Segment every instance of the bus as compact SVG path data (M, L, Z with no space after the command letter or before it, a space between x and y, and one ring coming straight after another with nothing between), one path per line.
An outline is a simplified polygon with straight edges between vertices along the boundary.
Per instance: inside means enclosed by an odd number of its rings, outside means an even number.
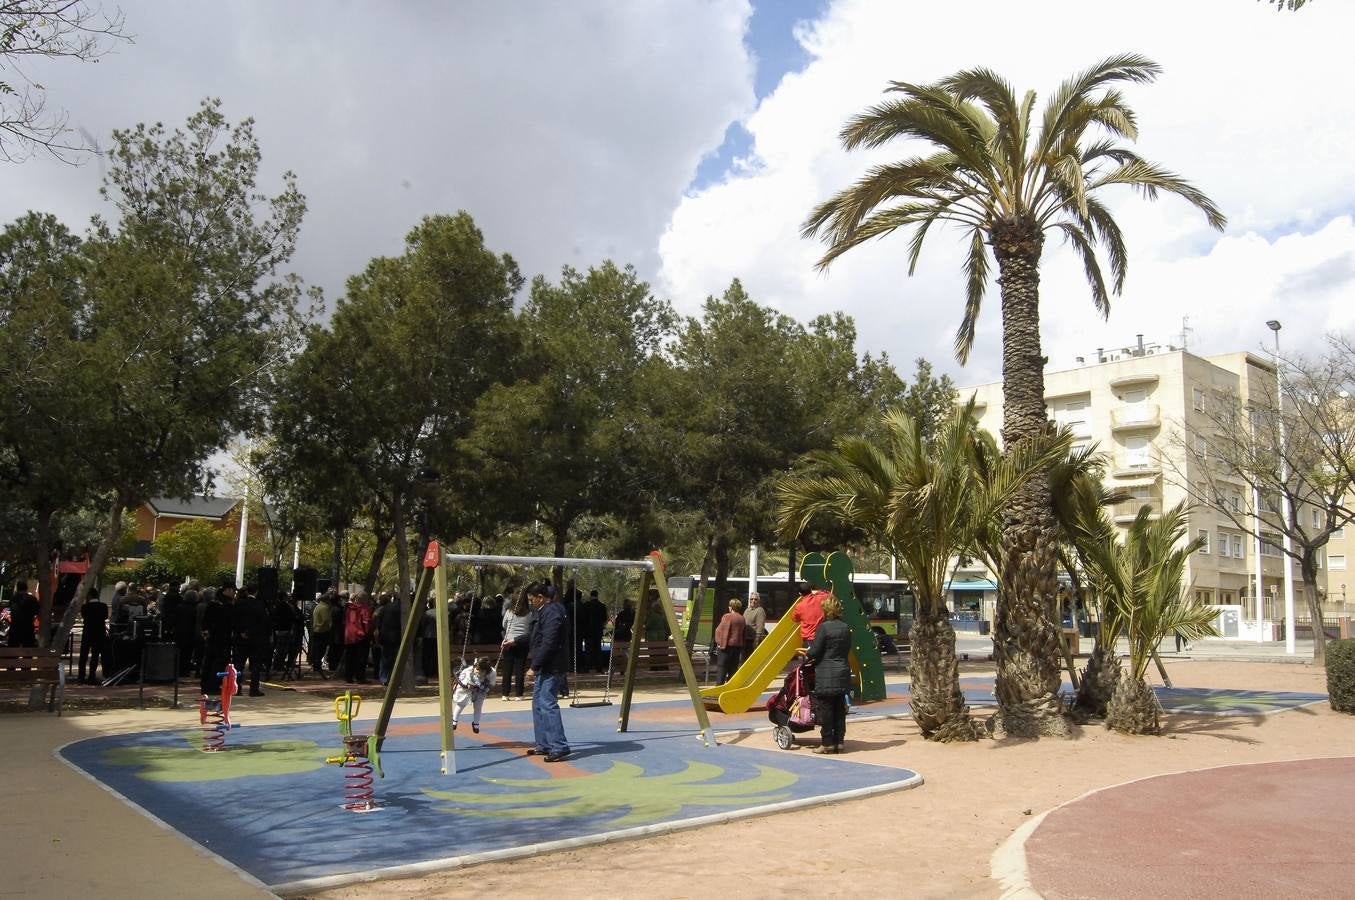
M907 582L890 578L883 574L858 573L853 576L853 590L857 600L861 602L873 626L879 627L888 635L907 634L915 616L915 598ZM783 617L798 597L797 585L799 581L782 572L758 577L755 586L770 624ZM726 579L724 595L716 603L714 581L708 582L706 600L702 607L695 643L709 644L712 626L727 610L727 601L734 596L744 601L750 592L748 577L730 577ZM688 628L686 613L697 590L699 579L692 576L673 576L668 579L668 587L684 630Z

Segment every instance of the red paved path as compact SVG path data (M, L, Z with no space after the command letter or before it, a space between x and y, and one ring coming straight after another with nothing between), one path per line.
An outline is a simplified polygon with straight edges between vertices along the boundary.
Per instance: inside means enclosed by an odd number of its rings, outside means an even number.
M1348 898L1355 895L1355 759L1333 759L1235 766L1153 778L1104 790L1050 813L1025 844L1031 884L1048 900L1065 898L1240 897Z

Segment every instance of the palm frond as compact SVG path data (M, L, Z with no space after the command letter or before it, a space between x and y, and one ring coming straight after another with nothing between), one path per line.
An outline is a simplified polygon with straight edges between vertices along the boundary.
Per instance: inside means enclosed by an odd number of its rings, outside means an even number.
M1115 184L1124 184L1137 188L1149 199L1156 199L1158 191L1165 191L1182 197L1204 213L1211 227L1221 231L1226 227L1226 217L1206 195L1180 176L1145 160L1138 160L1122 164L1115 170L1096 179L1088 187L1088 191Z
M956 357L962 364L966 363L974 342L978 318L988 282L989 264L987 248L982 229L976 228L972 231L969 251L966 261L966 301L961 323L954 342Z
M1094 90L1116 82L1147 83L1155 79L1162 69L1155 62L1139 54L1126 53L1113 55L1061 84L1046 106L1042 124L1041 141L1036 156L1043 157L1061 137L1066 121Z
M1068 241L1080 255L1083 262L1086 279L1092 288L1093 302L1103 318L1108 318L1110 310L1110 301L1092 242L1084 231L1073 223L1059 222L1056 225Z
M1087 197L1088 219L1097 238L1097 243L1105 249L1111 267L1113 292L1117 295L1121 294L1127 273L1128 258L1126 247L1121 229L1104 205L1096 197ZM1083 227L1084 231L1088 230L1084 222Z

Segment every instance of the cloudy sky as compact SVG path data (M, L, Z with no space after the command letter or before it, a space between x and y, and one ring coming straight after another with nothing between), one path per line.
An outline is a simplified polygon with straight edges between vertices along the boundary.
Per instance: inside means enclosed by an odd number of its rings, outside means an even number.
M1116 51L1140 51L1165 66L1158 83L1126 91L1140 115L1140 153L1194 179L1226 211L1231 224L1220 236L1181 200L1147 203L1129 193L1110 197L1131 248L1128 284L1107 323L1095 316L1077 263L1051 239L1043 273L1043 335L1052 368L1067 368L1076 356L1144 339L1179 344L1185 324L1190 349L1202 353L1261 348L1269 339L1264 320L1281 318L1285 347L1317 348L1324 332L1355 329L1355 93L1345 60L1355 28L1355 2L1320 0L1294 15L1248 0L1009 3L1002 0L754 0L583 0L569 3L140 2L121 5L134 41L92 66L64 60L28 68L75 124L106 144L110 130L145 120L181 124L205 96L222 97L227 118L255 117L271 188L282 169L294 169L311 206L294 268L333 299L372 256L399 252L404 233L424 214L467 209L495 249L512 253L529 275L614 260L633 265L687 314L738 276L754 297L800 319L840 308L856 317L864 350L887 351L904 367L924 355L965 385L994 379L1000 367L995 285L969 366L961 370L949 351L963 297L958 236L935 231L916 277L907 278L901 236L852 252L823 274L812 269L819 247L797 237L806 212L879 160L909 155L915 147L845 155L835 137L845 119L878 100L889 80L923 81L982 64L1047 97L1063 78ZM37 158L0 167L0 215L8 222L29 209L53 212L77 229L100 207L98 160L76 168Z

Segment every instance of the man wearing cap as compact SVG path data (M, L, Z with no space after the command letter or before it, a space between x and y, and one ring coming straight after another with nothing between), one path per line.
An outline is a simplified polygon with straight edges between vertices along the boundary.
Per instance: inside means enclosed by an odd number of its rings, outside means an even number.
M569 666L569 627L565 610L554 598L552 588L546 584L534 583L527 588L528 601L536 615L530 638L528 675L534 675L532 706L535 746L528 751L528 755L544 755L548 764L565 760L571 752L563 727L558 698L564 687L564 678Z

